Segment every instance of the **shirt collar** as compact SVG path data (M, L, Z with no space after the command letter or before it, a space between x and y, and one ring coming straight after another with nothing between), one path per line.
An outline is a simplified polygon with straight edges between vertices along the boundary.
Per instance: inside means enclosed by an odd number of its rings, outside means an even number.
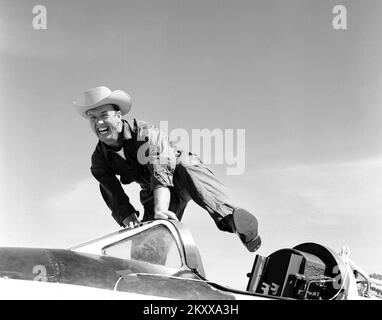
M131 129L131 128L129 124L126 120L122 120L123 122L123 127L122 131L123 137L123 142L132 138ZM109 159L109 154L114 151L110 148L103 142L99 140L99 143L101 147L101 149L105 157L105 158Z

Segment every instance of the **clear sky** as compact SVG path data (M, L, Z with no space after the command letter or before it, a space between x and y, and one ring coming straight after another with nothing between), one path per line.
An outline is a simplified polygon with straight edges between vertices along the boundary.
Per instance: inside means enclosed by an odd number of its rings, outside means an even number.
M0 246L67 247L119 228L100 196L97 183L90 174L90 156L97 142L86 121L75 112L72 101L80 101L83 90L100 85L129 92L133 100L133 111L128 115L158 125L160 121L168 121L170 129L246 129L246 167L243 175L227 176L225 165L211 165L215 172L230 189L236 204L248 209L259 217L263 245L258 253L266 256L277 249L309 241L325 244L337 251L345 244L352 249L352 258L368 272L382 273L381 242L382 212L382 5L382 1L234 0L112 0L49 0L0 0L0 91L2 124L0 128ZM218 231L208 213L191 203L186 210L183 221L191 231L200 249L208 278L238 288L244 288L254 258L234 235ZM34 30L32 8L39 3L47 7L47 30ZM347 30L334 30L332 9L337 3L347 7ZM124 188L139 209L138 186L132 185Z

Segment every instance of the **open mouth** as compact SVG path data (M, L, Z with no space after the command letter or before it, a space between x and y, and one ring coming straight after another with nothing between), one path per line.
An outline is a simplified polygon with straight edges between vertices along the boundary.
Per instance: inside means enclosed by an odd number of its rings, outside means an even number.
M108 127L99 127L101 128L97 128L97 132L101 135L106 135L107 133L108 135L109 129Z

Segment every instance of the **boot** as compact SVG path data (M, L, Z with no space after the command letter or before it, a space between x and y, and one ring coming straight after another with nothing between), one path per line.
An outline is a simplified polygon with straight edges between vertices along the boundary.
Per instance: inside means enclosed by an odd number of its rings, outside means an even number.
M233 212L232 216L233 216L234 231L239 237L242 242L250 252L255 252L261 245L261 239L258 233L258 222L256 218L252 214L245 210L241 208L236 208Z

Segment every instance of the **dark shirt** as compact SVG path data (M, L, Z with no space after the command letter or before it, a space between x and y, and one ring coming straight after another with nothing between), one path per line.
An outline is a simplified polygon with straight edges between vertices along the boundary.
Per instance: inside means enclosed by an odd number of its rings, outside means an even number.
M155 127L145 122L135 120L131 122L124 121L123 134L123 142L122 146L126 160L119 155L111 148L101 141L99 141L91 158L91 171L94 177L99 181L101 193L106 203L111 210L113 218L123 227L122 221L128 216L137 212L130 202L121 185L136 182L148 193L159 187L173 187L173 175L176 164L176 159L180 152L168 139L168 137L162 133Z

